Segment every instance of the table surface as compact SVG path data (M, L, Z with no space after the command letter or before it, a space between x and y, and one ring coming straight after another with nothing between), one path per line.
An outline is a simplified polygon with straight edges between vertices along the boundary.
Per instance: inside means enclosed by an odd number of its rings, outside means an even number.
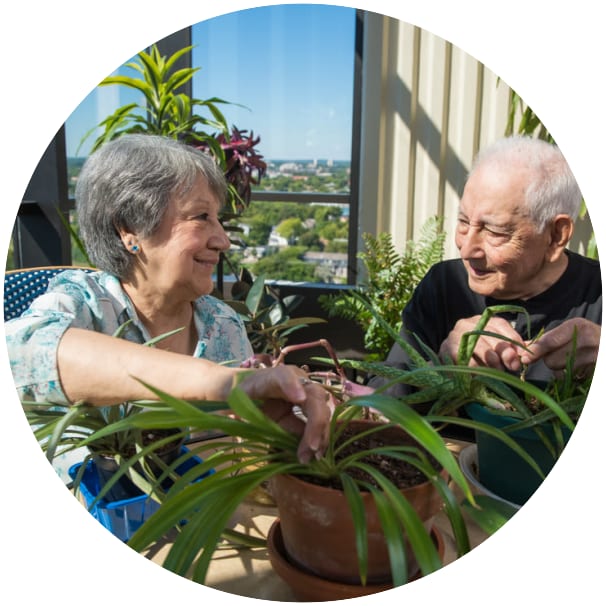
M207 576L205 585L234 595L285 602L299 601L285 582L273 570L266 549L262 548L248 549L237 549L225 546L216 551ZM267 499L267 495L262 491L240 505L232 520L235 529L253 536L265 538L270 527L277 518L277 510ZM441 534L445 545L443 561L445 565L456 559L455 544L447 517L442 511L435 517L434 526ZM161 565L171 545L171 536L143 554L147 557ZM468 519L468 530L472 548L481 543L487 535ZM467 443L454 441L448 444L456 455Z

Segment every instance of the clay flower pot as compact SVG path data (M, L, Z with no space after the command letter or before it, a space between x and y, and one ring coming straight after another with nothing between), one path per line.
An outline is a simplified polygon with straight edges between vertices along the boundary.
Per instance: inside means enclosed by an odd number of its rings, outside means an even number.
M301 569L291 562L285 548L281 528L280 521L276 520L270 528L267 541L269 558L275 572L289 585L298 601L327 601L347 599L374 594L394 588L391 583L367 583L366 585L345 583L325 579ZM434 527L431 535L441 559L443 558L445 547L443 538L439 531ZM415 575L409 581L415 580Z
M358 560L353 520L346 497L342 491L309 482L293 475L281 475L272 478L270 488L278 509L283 543L289 560L300 569L329 580L349 584L360 584ZM390 561L385 539L371 493L363 493L368 537L368 584L391 584ZM424 523L426 530L430 531L434 517L439 511L442 505L441 497L430 481L426 482L401 490ZM399 443L410 440L401 429L393 427L380 432ZM419 569L409 545L407 551L409 578L417 573Z

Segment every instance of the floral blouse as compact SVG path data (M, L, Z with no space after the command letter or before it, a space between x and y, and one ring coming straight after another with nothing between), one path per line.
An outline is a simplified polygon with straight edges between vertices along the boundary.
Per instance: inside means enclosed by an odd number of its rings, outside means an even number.
M78 270L65 270L51 279L47 292L35 300L27 311L20 316L5 323L5 331L12 373L20 399L61 403L68 402L60 384L57 366L57 347L64 333L70 327L83 328L110 335L114 334L125 321L132 320L121 333L121 337L140 344L148 341L151 337L138 318L134 306L115 276L101 271L88 273ZM229 305L212 296L203 296L194 302L194 316L198 334L198 342L193 356L235 366L253 354L243 321Z

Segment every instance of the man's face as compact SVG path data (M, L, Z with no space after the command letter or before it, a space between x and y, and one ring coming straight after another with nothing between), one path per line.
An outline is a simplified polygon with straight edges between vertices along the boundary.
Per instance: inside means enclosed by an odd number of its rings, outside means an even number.
M542 233L538 233L526 210L524 192L531 176L528 170L519 166L508 168L487 165L477 169L470 177L466 185L459 209L455 242L468 273L468 282L471 289L479 294L505 300L529 298L538 294L550 286L551 270L548 260L551 238L549 225Z

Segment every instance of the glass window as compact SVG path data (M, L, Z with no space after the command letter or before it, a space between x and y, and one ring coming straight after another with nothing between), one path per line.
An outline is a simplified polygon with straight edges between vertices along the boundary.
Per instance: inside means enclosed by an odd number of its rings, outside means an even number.
M267 164L267 171L254 191L254 200L241 219L243 247L232 249L229 256L234 268L245 265L256 275L263 273L269 278L301 281L347 283L349 202L354 74L355 9L322 5L280 5L240 11L198 23L192 27L193 65L200 68L193 81L193 96L202 99L218 97L234 104L221 106L229 124L261 138L257 147ZM270 199L266 194L258 192L272 192Z
M193 81L193 93L196 98L218 97L241 105L223 106L229 123L254 132L261 137L259 148L270 162L316 162L323 165L351 160L351 146L355 19L355 9L321 5L280 5L240 11L198 23L192 27L193 65L200 68Z
M233 247L228 260L232 267L246 266L256 275L263 273L270 279L340 283L347 282L348 231L354 83L355 9L324 5L278 5L235 12L191 25L192 65L200 69L192 80L192 97L200 99L219 98L229 102L219 106L229 125L261 139L256 147L267 165L267 170L253 190L253 201L240 220L242 246ZM94 127L119 107L128 103L142 103L143 99L126 86L107 86L94 89L67 119L65 127L68 166L69 194L72 198L78 173L99 132ZM133 77L133 71L124 64L115 73Z

